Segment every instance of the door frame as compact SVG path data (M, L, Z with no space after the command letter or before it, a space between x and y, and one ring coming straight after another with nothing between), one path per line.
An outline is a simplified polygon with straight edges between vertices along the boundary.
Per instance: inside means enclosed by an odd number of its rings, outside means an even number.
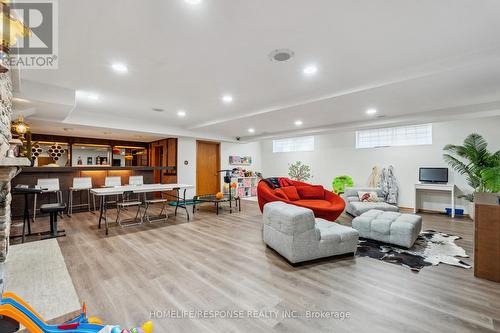
M154 167L155 167L154 172L154 182L157 183L155 182L163 183L163 169L160 168L164 166L165 166L164 162L165 152L166 154L165 149L166 150L164 145L160 143L154 143L152 144L151 145L151 154L150 165Z
M199 195L199 188L198 184L200 183L199 176L199 156L198 151L199 153L199 147L200 143L205 144L209 144L218 146L217 147L217 170L220 170L221 160L220 162L221 150L221 146L220 142L211 141L197 140L196 141L196 195ZM220 191L221 186L220 181L220 176L221 175L217 174L217 186L218 190L216 191Z

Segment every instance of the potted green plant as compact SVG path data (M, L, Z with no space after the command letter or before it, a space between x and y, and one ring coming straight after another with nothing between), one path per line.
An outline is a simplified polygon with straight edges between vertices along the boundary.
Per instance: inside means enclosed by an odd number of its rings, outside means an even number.
M456 171L460 174L465 176L468 184L473 188L473 192L496 192L500 191L500 150L494 153L489 152L487 148L487 142L481 135L474 133L468 136L464 141L463 145L454 145L448 144L442 149L446 152L443 156L444 160ZM471 218L474 218L474 193L461 196L470 202L469 211Z
M495 193L499 193L500 191L500 167L491 167L493 168L489 168L482 171L481 175L486 187L487 188L491 190L491 192Z

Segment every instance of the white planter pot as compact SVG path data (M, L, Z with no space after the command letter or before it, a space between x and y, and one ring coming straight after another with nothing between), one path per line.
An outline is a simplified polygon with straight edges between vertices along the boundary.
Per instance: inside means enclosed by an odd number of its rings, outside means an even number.
M470 218L473 220L475 219L475 203L473 202L469 202L469 206L468 209Z

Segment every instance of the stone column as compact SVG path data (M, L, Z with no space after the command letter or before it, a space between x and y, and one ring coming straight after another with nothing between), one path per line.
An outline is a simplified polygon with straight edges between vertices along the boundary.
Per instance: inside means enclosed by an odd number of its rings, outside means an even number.
M4 263L7 257L9 244L9 239L11 218L10 213L11 195L10 191L11 187L10 182L13 177L20 171L20 167L29 165L28 159L24 158L7 158L7 153L10 147L10 142L12 139L11 131L12 99L12 86L9 72L0 73L0 292L3 293Z
M0 138L0 159L5 158L9 147L9 142L12 138L10 129L11 125L12 103L12 86L10 77L9 72L0 74Z
M10 181L13 172L13 168L0 167L0 288L0 292L3 292L4 281L4 263L6 259L8 248L8 239L10 231L10 205L11 201L10 186ZM8 73L1 73L0 76L0 158L0 164L5 161L7 152L9 148L9 142L12 138L10 130L12 107L11 103L12 93L12 86Z

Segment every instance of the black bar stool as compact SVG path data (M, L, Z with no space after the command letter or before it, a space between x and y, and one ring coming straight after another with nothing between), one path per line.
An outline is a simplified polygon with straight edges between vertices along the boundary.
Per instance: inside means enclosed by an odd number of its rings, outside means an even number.
M64 229L58 231L57 222L57 217L59 213L63 212L66 208L66 203L52 203L50 204L45 204L41 205L40 209L41 213L48 213L50 216L50 236L43 238L46 239L66 236Z
M28 196L31 194L35 195L40 193L44 190L40 188L30 187L27 185L19 185L15 187L11 190L12 195L24 195L24 205L23 222L23 226L22 235L11 235L10 238L22 237L22 243L26 242L24 237L33 235L31 229L31 225L32 219L30 213L28 200ZM28 233L26 235L26 228L28 229Z
M37 186L45 189L39 194L47 194L50 196L51 193L55 193L57 198L56 203L63 203L62 192L60 189L59 178L41 178L37 180ZM36 219L37 203L38 194L35 193L34 198L33 221L34 223ZM61 216L62 218L62 213Z

